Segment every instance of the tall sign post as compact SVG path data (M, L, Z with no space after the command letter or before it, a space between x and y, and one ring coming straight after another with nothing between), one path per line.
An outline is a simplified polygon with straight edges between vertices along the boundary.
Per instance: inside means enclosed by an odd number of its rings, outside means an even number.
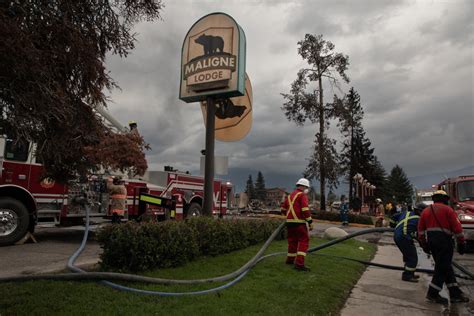
M201 18L189 30L183 42L182 51L180 93L179 98L188 103L206 101L206 133L205 166L204 201L203 214L212 216L213 202L214 155L216 102L234 97L245 96L245 56L246 46L245 35L242 29L231 16L223 13L212 13Z

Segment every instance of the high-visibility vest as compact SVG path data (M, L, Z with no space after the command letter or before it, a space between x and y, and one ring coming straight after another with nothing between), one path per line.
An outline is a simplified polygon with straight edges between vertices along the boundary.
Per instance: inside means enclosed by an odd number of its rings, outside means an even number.
M287 209L287 218L286 222L289 223L305 223L313 218L310 216L306 218L305 219L303 212L305 211L309 211L308 205L301 207L300 203L298 204L294 203L299 199L297 198L303 198L303 192L299 191L300 190L295 190L292 194L287 197L288 208Z

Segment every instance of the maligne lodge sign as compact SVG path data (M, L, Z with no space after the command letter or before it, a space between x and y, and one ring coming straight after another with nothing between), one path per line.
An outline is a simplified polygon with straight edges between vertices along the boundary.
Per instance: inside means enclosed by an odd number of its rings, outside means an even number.
M182 51L180 97L184 102L193 102L205 100L208 95L218 98L226 98L244 95L245 89L245 33L232 17L223 13L212 13L202 18L195 23L188 32L183 43Z

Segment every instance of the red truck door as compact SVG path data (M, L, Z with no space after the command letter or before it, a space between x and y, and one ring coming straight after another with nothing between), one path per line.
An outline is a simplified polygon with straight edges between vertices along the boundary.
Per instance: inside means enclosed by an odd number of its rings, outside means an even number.
M14 140L6 138L5 142L4 153L2 168L2 173L1 184L8 184L17 185L27 189L29 188L30 174L30 170L31 166L28 162L30 146L29 142L14 142Z

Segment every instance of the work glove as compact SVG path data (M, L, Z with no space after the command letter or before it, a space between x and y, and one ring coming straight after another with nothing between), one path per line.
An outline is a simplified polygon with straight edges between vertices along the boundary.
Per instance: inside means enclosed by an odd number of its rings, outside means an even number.
M420 245L424 252L429 255L431 254L431 252L428 245L425 241L419 240Z
M463 255L465 252L465 242L459 243L458 241L457 246L457 250L460 255Z

